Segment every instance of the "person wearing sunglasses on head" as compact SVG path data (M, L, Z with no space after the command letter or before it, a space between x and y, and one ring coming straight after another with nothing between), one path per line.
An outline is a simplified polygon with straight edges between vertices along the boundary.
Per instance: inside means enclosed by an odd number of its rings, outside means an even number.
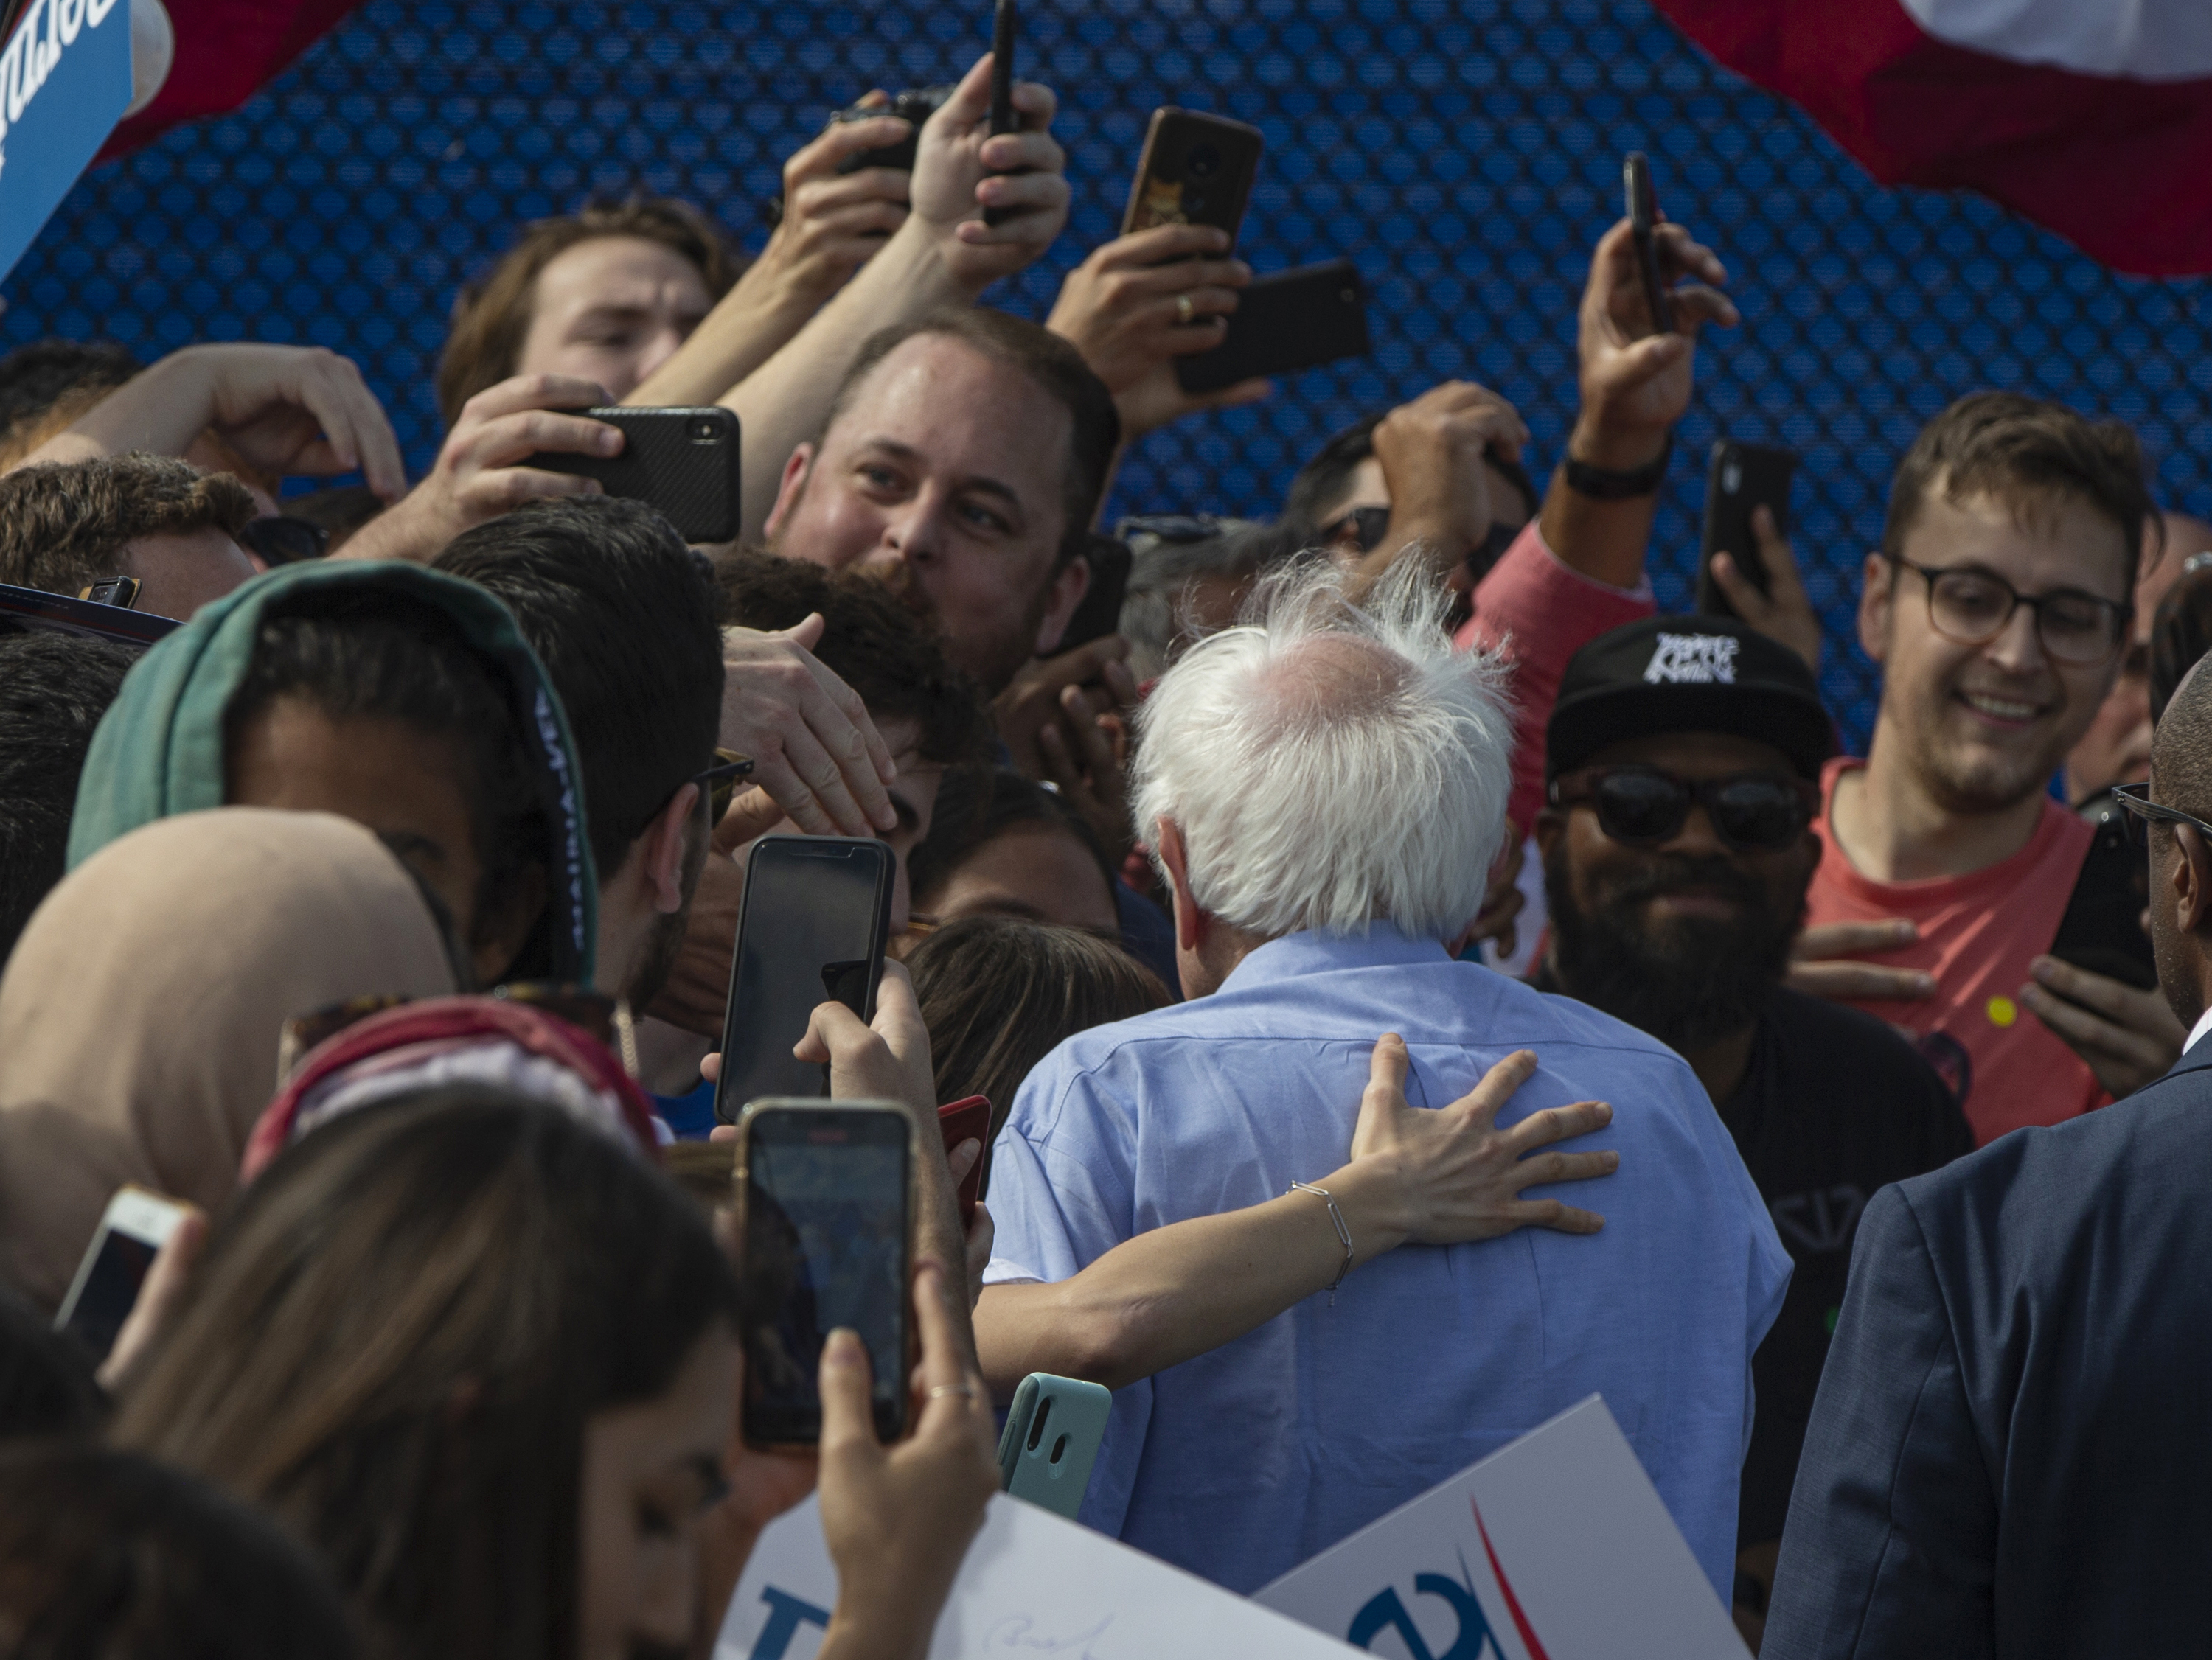
M2054 1124L2097 1107L2160 1075L2180 1051L2184 1033L2159 993L2065 961L2054 952L2075 894L2097 894L2107 876L2096 832L2047 792L2121 676L2142 550L2160 546L2140 444L2129 427L2014 393L1981 392L1957 400L1924 427L1897 470L1880 549L1867 555L1857 620L1860 645L1882 670L1882 691L1866 760L1832 760L1823 777L1823 854L1790 981L1802 991L1853 1002L1917 1035L1923 1054L1948 1077L1981 1144L2018 1127Z
M1732 1135L1795 1265L1782 1311L1752 1363L1758 1411L1742 1478L1735 1597L1739 1623L1755 1636L1861 1207L1877 1189L1971 1151L1972 1136L1947 1088L1907 1042L1872 1015L1788 990L1782 982L1821 846L1813 830L1820 770L1836 747L1812 670L1796 652L1731 618L1662 615L1603 634L1570 660L1547 732L1547 803L1534 833L1542 852L1552 932L1532 983L1592 1005L1670 1045L1691 1063Z

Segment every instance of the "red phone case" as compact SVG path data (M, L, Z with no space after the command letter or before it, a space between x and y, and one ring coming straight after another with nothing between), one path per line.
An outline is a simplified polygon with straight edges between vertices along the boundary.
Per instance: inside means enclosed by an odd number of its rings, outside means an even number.
M946 1155L962 1142L971 1139L985 1143L986 1157L979 1160L959 1185L958 1196L963 1227L970 1223L979 1199L988 1158L988 1136L992 1108L988 1097L978 1094L939 1107L939 1119Z

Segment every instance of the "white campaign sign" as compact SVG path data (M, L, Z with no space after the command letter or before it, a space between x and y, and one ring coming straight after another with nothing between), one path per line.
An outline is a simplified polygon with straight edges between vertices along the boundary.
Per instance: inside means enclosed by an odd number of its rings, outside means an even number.
M1306 1627L1032 1505L1000 1494L991 1499L983 1527L968 1554L929 1648L929 1660L1219 1660L1225 1656L1267 1656L1271 1660L1347 1660L1348 1649ZM837 1577L824 1543L817 1503L811 1499L765 1530L740 1579L717 1644L714 1660L815 1660L837 1591Z
M1747 1652L1724 1609L1601 1398L1595 1394L1425 1494L1395 1511L1258 1592L1253 1600L1392 1660L1744 1660Z

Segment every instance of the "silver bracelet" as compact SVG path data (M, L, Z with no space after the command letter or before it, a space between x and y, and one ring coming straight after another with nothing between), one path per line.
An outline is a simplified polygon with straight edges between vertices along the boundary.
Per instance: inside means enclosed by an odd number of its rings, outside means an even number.
M1291 1192L1303 1191L1322 1197L1326 1203L1329 1218L1344 1248L1344 1258L1335 1280L1326 1287L1330 1295L1330 1307L1334 1306L1334 1296L1353 1264L1356 1254L1349 1231L1336 1202L1328 1190L1319 1186L1294 1180L1286 1190L1285 1197Z

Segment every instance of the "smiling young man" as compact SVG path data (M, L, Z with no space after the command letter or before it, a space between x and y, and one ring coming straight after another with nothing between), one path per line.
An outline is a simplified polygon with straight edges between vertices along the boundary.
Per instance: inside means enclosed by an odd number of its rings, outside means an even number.
M2047 954L2092 843L2091 827L2048 797L2046 786L2098 712L2119 670L2149 502L2138 442L2126 427L2014 394L1978 393L1957 401L1925 427L1898 470L1881 551L1867 555L1859 620L1861 645L1883 670L1883 692L1868 759L1832 762L1824 775L1823 858L1808 895L1808 930L1794 981L1803 989L1851 998L1919 1036L1923 1054L1947 1076L1981 1143L2017 1127L2069 1119L2165 1070L2182 1036L2159 997L2067 966Z

